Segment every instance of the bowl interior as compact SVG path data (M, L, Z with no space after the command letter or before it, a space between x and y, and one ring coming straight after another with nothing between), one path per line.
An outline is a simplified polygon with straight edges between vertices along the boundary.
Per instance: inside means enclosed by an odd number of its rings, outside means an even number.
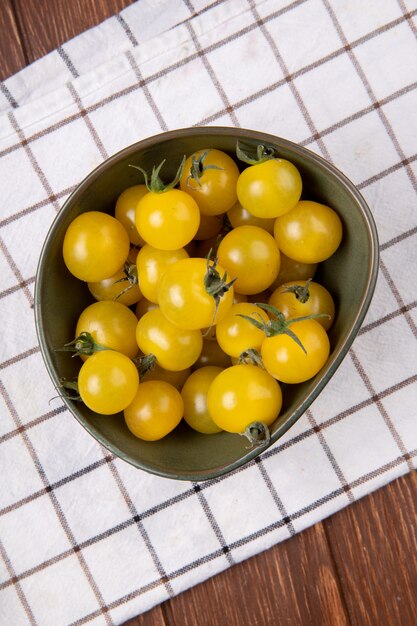
M116 199L125 188L143 182L140 173L128 164L138 165L147 169L167 158L161 174L168 180L174 176L181 158L197 149L215 147L234 156L236 141L268 142L276 147L280 156L293 162L299 168L303 181L303 198L319 201L332 206L343 220L344 234L341 246L331 258L320 265L319 280L330 290L335 300L338 315L329 334L332 347L331 357L321 372L313 379L301 385L285 386L283 411L271 428L272 441L277 440L304 412L328 381L342 360L359 328L368 307L375 285L377 269L377 236L372 217L363 199L350 181L320 157L288 141L260 133L238 129L208 127L167 133L145 140L127 148L107 161L86 178L68 200L54 222L43 247L37 274L35 294L35 310L38 335L45 363L56 387L62 376L70 379L76 377L80 366L80 359L71 359L67 353L55 352L56 348L73 339L77 320L82 310L93 301L85 285L70 275L63 262L62 247L65 231L72 220L81 212L95 210L113 213ZM220 475L244 463L258 454L260 449L248 450L246 438L224 433L209 436L199 434L183 424L162 441L149 443L135 438L126 427L122 416L98 416L83 405L64 398L65 403L83 426L105 446L117 455L136 466L161 475L177 479L202 480Z

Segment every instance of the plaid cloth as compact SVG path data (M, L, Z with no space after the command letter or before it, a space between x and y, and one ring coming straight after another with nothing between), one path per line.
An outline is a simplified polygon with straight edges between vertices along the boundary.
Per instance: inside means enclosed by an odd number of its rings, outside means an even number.
M339 0L333 4L328 0L165 0L165 9L155 0L143 0L2 83L0 101L1 258L0 311L5 331L1 342L0 501L0 623L17 625L118 624L220 571L291 536L413 468L417 465L416 384L416 296L411 269L416 269L417 114L417 8L414 0ZM101 448L63 407L52 386L42 362L33 322L33 291L37 259L48 228L67 196L87 173L114 152L142 138L167 129L206 124L242 126L281 135L310 148L336 164L358 185L374 212L381 240L381 265L376 293L363 328L344 362L324 392L287 435L253 462L223 478L198 484L170 481L138 471Z

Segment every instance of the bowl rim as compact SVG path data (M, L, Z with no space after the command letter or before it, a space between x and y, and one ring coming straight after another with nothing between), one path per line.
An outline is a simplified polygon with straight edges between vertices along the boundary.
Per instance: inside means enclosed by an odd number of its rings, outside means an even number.
M156 134L129 145L108 158L89 173L69 196L54 219L48 231L41 250L36 272L34 295L34 311L36 332L44 363L54 386L58 391L65 405L78 422L104 447L112 453L137 468L162 477L178 480L195 481L203 481L220 477L246 464L265 451L289 430L314 401L341 364L357 335L371 302L377 281L379 257L378 233L372 213L365 199L351 180L331 163L312 151L289 140L263 132L236 127L212 126L197 126L190 128L181 128ZM59 380L49 353L50 349L46 342L42 324L40 278L44 273L49 249L62 218L66 211L88 187L110 167L129 156L170 140L193 137L204 137L210 135L228 136L233 135L263 143L267 142L283 148L291 151L301 157L313 160L329 175L348 190L361 212L370 246L369 263L367 269L367 282L353 324L339 349L331 355L331 363L303 401L284 423L278 427L267 444L249 449L247 453L228 465L208 470L176 473L135 460L126 453L95 430L83 417L78 415L74 404L59 390Z

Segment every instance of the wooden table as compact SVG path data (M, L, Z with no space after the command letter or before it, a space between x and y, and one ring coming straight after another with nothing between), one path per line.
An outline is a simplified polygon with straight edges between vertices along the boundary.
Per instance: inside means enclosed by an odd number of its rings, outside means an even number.
M342 626L350 624L358 626L417 626L417 472L396 481L311 528L263 553L246 561L140 616L129 621L125 626L282 626ZM4 79L71 38L131 4L131 0L0 0L0 79Z

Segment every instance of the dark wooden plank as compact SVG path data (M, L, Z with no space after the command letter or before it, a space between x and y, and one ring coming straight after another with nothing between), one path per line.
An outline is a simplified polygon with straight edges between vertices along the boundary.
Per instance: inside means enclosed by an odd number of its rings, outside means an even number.
M169 622L165 620L164 605L160 605L155 607L149 611L129 620L122 625L124 626L169 626Z
M15 73L27 64L27 62L18 30L11 0L2 0L0 5L0 80L3 80Z
M217 626L225 624L229 626L275 626L287 624L293 626L346 626L349 622L322 524L318 524L298 535L236 566L181 594L165 605L171 623L177 626ZM128 626L139 626L139 622L131 621Z
M87 29L96 25L118 12L133 2L132 0L18 0L14 0L16 11L27 50L30 63L51 51L68 40Z
M373 494L347 508L325 521L325 526L340 577L352 623L359 626L414 626L417 622L417 473L415 472L399 479Z

